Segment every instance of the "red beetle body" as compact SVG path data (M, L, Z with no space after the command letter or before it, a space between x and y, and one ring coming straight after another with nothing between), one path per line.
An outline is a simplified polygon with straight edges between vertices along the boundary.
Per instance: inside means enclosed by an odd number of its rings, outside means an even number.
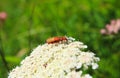
M52 43L56 43L60 41L66 40L68 39L64 36L60 37L55 37L49 38L45 41L49 44Z

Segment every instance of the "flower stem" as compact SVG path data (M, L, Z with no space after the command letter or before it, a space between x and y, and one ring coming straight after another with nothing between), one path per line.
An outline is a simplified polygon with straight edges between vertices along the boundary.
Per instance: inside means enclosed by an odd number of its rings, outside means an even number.
M3 25L1 21L0 22L0 27L1 25L0 32L0 55L3 62L7 71L9 71L9 69L7 61L6 62L4 51L2 42L2 38L1 34L2 30L2 25Z

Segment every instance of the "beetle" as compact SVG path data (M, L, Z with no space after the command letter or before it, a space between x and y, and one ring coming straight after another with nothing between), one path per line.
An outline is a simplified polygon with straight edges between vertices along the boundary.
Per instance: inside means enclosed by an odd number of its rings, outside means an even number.
M56 43L60 41L67 40L67 37L63 36L59 36L61 37L57 36L55 37L49 38L45 41L49 44Z

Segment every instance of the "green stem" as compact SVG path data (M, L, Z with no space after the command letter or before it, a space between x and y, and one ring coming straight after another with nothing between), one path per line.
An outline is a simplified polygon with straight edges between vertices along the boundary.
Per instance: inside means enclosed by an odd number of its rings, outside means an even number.
M0 32L0 55L3 62L7 71L9 71L9 69L7 61L6 62L4 51L2 42L2 38L1 34L2 30L2 26L3 24L1 23L4 23L0 21L0 27L1 25Z

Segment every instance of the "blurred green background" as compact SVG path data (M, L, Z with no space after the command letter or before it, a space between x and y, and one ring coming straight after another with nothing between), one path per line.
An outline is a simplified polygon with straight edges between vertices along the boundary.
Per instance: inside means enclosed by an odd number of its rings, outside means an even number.
M8 64L9 70L13 69L16 65L19 65L21 60L26 56L28 56L31 51L29 51L33 49L36 47L40 44L44 44L46 39L50 37L57 36L62 36L66 35L67 36L71 36L83 42L87 45L88 45L89 50L95 52L96 56L100 57L101 61L99 63L99 69L96 70L90 73L93 75L93 78L120 78L120 33L116 35L112 36L108 36L102 35L101 36L100 31L103 27L104 28L107 23L110 23L110 20L120 18L120 1L118 0L0 0L0 12L4 10L7 14L7 17L5 21L1 24L0 28L1 38L2 43L0 43L0 44L3 48L2 52L5 54L5 58ZM7 78L8 72L0 56L0 78Z

